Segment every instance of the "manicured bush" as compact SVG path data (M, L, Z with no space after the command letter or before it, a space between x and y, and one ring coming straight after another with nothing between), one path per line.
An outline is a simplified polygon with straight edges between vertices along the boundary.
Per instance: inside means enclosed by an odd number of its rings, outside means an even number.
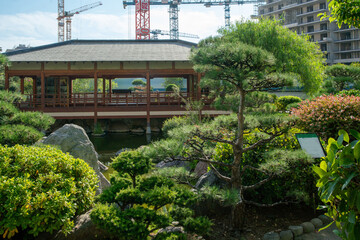
M173 90L179 87L175 84L170 84L166 86L165 91L170 91L168 92L173 91L175 91Z
M1 90L0 93L0 101L3 101L11 103L17 103L23 101L25 98L25 96L20 94L21 93L12 92L4 90Z
M17 112L8 120L7 124L20 124L33 127L39 130L45 130L49 128L55 121L55 119L49 115L39 112Z
M122 153L114 159L112 166L119 174L111 178L112 185L101 194L99 198L100 204L97 205L91 213L91 217L94 223L100 227L115 235L120 239L133 240L143 240L156 235L155 239L167 239L167 237L175 237L173 239L186 239L186 235L181 233L177 236L164 232L158 235L155 233L160 229L171 225L173 221L178 221L184 228L187 233L197 233L206 234L209 230L212 224L207 218L193 218L194 213L186 207L193 204L196 199L196 194L192 192L187 188L177 185L169 178L163 176L147 173L150 169L150 159L144 156L139 151L130 151ZM145 173L148 175L140 176Z
M301 98L294 96L280 96L282 97L278 97L275 103L276 106L278 111L282 111L283 112L287 110L287 106L290 104L296 103L300 103L302 100Z
M344 129L347 131L351 129L360 129L360 97L352 96L335 96L331 95L327 96L323 95L314 99L305 101L300 104L298 108L293 110L292 114L298 117L297 126L302 129L309 132L315 132L326 140L330 137L335 135L340 129Z
M357 90L353 89L351 90L345 90L341 91L336 94L338 96L355 96L360 97L360 90Z
M0 144L3 145L13 146L17 144L31 145L35 143L37 141L45 135L32 127L21 125L1 125L0 128Z
M324 204L327 209L327 215L331 217L340 231L336 229L335 231L342 239L355 240L360 239L360 188L359 184L360 178L360 133L354 130L349 130L354 140L353 142L346 131L340 129L338 140L331 138L328 140L327 155L321 162L319 166L312 167L319 177L317 184L319 191L319 195Z
M29 147L18 145L12 147L0 146L0 234L5 238L10 238L18 232L21 232L26 235L32 235L36 236L42 232L53 232L61 229L64 233L68 233L72 229L74 216L83 213L92 206L97 185L97 177L92 169L83 160L74 158L68 154L64 154L59 150L48 146L40 147Z
M176 128L190 123L189 118L185 117L176 117L175 115L175 117L164 120L166 121L163 124L162 131L166 134L171 130Z
M16 113L20 111L12 104L8 102L0 100L0 119L1 117L0 121L3 120L4 117L10 117L14 115Z

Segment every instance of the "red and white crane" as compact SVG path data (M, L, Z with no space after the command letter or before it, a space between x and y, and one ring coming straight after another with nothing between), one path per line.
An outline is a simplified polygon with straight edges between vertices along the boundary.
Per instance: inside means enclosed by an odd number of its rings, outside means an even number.
M103 4L99 1L91 4L85 5L76 9L69 11L65 11L64 8L64 0L58 0L58 42L63 42L65 37L65 18L66 20L66 41L71 40L71 19L75 14L79 14L81 12L94 8L102 5Z

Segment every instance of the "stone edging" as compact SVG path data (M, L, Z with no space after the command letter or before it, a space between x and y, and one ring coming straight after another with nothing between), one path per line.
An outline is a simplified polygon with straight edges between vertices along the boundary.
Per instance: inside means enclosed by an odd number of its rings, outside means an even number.
M318 229L327 225L333 220L325 215L321 215L317 218L315 218L308 222L303 223L298 226L289 226L288 230L281 231L280 233L274 232L269 232L265 234L264 233L263 240L286 240L301 239L301 236L304 234L313 232Z

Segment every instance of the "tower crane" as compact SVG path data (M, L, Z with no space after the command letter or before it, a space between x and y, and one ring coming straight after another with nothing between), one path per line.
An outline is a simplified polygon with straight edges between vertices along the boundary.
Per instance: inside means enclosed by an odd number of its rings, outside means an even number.
M166 31L158 29L154 29L149 32L153 35L152 38L152 39L156 40L158 39L158 35L168 35L172 34L168 31ZM199 38L199 36L197 35L185 33L178 32L180 33L178 33L179 37L192 38L200 39Z
M64 22L66 18L66 41L71 40L71 19L75 14L79 14L79 13L93 8L103 5L100 1L86 5L70 11L65 11L64 8L64 0L58 0L58 42L63 42L64 40Z
M264 3L266 0L123 0L123 7L125 8L130 5L136 5L140 1L145 1L149 2L148 6L153 5L169 5L169 15L170 35L170 39L179 39L178 24L178 20L179 4L202 4L206 7L217 6L224 6L225 14L225 26L228 27L230 26L230 5L235 5L235 4L239 5L246 4L255 4ZM149 31L144 32L144 34L148 34L146 39L149 39L150 31L150 23L147 28ZM145 10L143 10L143 15L147 10L149 17L149 7ZM136 24L136 33L141 31ZM148 21L150 22L150 16ZM137 9L136 12L138 11L138 7Z

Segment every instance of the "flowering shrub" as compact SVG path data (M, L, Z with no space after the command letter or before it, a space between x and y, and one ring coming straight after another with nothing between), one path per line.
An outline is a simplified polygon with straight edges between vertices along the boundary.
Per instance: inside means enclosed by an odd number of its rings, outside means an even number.
M297 125L305 131L314 132L316 133L325 139L335 135L340 129L350 130L351 129L360 129L360 97L354 96L335 96L331 95L327 96L323 95L314 99L303 101L297 109L293 109L292 114L298 117Z

